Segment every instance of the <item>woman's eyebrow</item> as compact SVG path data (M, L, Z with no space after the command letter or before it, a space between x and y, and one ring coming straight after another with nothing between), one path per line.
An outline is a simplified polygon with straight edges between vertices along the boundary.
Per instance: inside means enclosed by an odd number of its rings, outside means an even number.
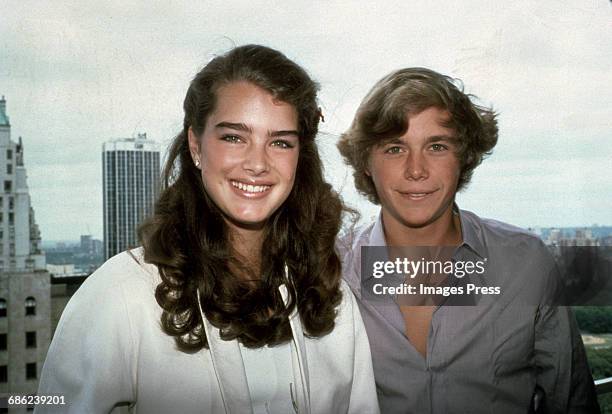
M253 132L251 128L247 125L243 123L240 123L224 121L215 125L215 128L222 129L224 128L229 129L251 133ZM293 135L294 136L299 137L299 134L297 130L280 130L276 131L271 131L267 134L272 137L285 136Z
M252 129L245 124L243 123L237 123L224 121L215 125L215 128L225 128L242 131L251 133Z

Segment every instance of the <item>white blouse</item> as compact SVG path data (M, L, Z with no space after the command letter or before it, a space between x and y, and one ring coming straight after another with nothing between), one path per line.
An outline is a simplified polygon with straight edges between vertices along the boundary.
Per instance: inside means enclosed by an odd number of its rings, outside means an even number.
M240 351L243 360L250 396L253 406L254 414L294 413L293 405L294 383L292 372L290 344L286 343L272 347L266 346L254 349L240 344Z

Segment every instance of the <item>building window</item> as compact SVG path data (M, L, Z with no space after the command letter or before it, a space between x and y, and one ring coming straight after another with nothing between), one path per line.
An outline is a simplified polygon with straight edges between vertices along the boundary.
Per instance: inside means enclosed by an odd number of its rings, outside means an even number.
M34 331L30 331L32 332L26 332L26 348L34 348L37 346L36 343L36 332Z
M5 180L4 183L4 191L7 192L11 192L12 188L12 182L9 180Z
M14 225L14 214L13 212L9 212L8 217L9 215L9 225Z
M7 303L5 299L1 298L0 299L0 317L6 317L7 315Z
M9 197L9 208L11 211L14 207L14 199L13 197Z
M8 382L8 368L6 365L2 365L1 367L0 365L0 383L4 383Z
M36 363L26 363L26 380L30 380L38 378L37 377L37 368Z
M0 334L0 351L8 350L7 349L7 334Z
M35 298L31 297L27 297L25 303L25 315L27 316L31 316L36 315L36 302Z
M6 170L7 174L12 174L12 170L13 172L12 167L13 167L12 164L7 164L7 166Z
M12 149L7 149L6 156L7 154L7 159L10 159L8 160L12 159Z

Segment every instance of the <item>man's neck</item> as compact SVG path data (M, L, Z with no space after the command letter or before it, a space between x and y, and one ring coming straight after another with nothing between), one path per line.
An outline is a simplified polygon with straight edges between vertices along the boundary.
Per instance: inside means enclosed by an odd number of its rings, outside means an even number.
M451 207L448 211L432 223L422 227L410 227L396 222L392 219L385 220L384 210L382 216L383 226L386 244L390 246L453 246L462 244L462 231L459 216L453 212Z

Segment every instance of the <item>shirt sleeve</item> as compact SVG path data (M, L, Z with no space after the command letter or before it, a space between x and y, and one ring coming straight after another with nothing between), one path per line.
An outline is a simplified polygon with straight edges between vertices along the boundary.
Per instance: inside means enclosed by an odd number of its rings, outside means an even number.
M64 397L65 405L40 405L36 407L36 413L99 413L110 412L114 407L135 402L134 381L131 368L133 359L131 354L132 346L130 320L123 290L120 282L113 283L112 276L97 271L86 281L72 298L63 313L48 352L42 371L38 395L58 395Z
M595 414L600 412L593 380L578 327L571 308L564 306L558 306L559 296L552 296L545 299L543 304L538 307L535 328L535 362L537 371L536 384L544 393L543 405L538 412L557 413L582 413ZM550 253L545 249L546 259L549 263L549 274L551 282L547 285L548 291L557 293L560 281L559 273Z
M376 392L370 348L368 339L356 299L348 287L344 289L343 295L349 295L352 311L355 343L354 362L353 381L352 385L348 412L351 414L377 414L380 412Z

